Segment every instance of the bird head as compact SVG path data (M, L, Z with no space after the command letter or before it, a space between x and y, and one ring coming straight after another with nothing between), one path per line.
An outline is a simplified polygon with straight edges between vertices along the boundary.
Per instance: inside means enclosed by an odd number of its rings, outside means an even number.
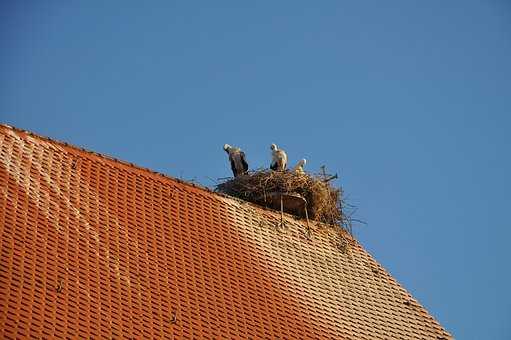
M229 149L232 147L228 144L224 144L223 149L227 152L229 152Z
M275 144L271 144L271 150L274 151L278 150L277 145Z
M306 163L306 159L301 159L298 163L299 165L303 167L303 165L304 167Z

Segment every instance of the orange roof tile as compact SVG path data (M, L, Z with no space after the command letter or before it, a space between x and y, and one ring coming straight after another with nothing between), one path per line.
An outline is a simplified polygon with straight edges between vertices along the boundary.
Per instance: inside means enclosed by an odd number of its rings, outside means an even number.
M306 239L304 223L285 216L287 228L280 230L274 227L279 218L278 214L138 167L6 126L0 126L0 247L2 259L0 266L0 327L2 338L51 337L106 338L279 338L400 339L449 339L453 338L355 241L345 252L339 246L339 237L318 225L313 225L313 239Z

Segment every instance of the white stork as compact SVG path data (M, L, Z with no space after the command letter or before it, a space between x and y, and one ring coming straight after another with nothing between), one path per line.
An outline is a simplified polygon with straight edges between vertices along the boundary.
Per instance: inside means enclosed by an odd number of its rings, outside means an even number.
M229 160L231 164L231 167L234 177L237 177L244 174L248 171L248 164L246 160L244 152L239 148L230 146L229 144L225 144L223 148L227 152L229 156Z
M293 171L298 174L305 174L304 167L306 163L306 159L301 159L294 168Z
M275 171L282 171L286 170L287 166L287 155L284 150L280 149L274 144L271 145L272 155L272 161L270 165L270 168Z

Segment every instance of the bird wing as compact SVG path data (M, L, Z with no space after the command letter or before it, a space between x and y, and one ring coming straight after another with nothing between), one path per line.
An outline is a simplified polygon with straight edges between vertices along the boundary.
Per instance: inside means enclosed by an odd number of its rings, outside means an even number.
M287 154L282 150L278 150L280 151L279 154L280 157L281 167L282 170L286 170L287 166Z
M233 173L234 177L238 176L237 175L237 171L235 162L232 156L233 155L229 155L230 165L231 163L231 169Z
M248 164L246 160L245 153L241 151L240 153L240 157L243 168L245 172L248 171Z
M277 164L278 160L278 156L275 150L274 152L273 150L272 155L272 159L270 165L270 169L275 170L277 170L278 166Z
M280 158L277 163L277 170L285 170L285 165L286 165L283 159L281 158Z

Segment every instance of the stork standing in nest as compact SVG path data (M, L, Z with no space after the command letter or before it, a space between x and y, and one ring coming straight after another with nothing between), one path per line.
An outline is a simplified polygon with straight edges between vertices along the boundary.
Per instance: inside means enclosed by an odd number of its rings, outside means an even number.
M293 170L296 174L300 174L301 175L305 174L304 167L306 163L306 159L301 159L294 168Z
M278 148L276 144L272 144L271 146L272 154L272 161L270 167L272 170L277 171L282 171L286 170L287 166L287 155L284 150Z
M244 174L248 172L248 164L245 157L245 153L239 148L230 146L229 144L225 144L223 148L229 156L229 159L234 177L237 177Z

